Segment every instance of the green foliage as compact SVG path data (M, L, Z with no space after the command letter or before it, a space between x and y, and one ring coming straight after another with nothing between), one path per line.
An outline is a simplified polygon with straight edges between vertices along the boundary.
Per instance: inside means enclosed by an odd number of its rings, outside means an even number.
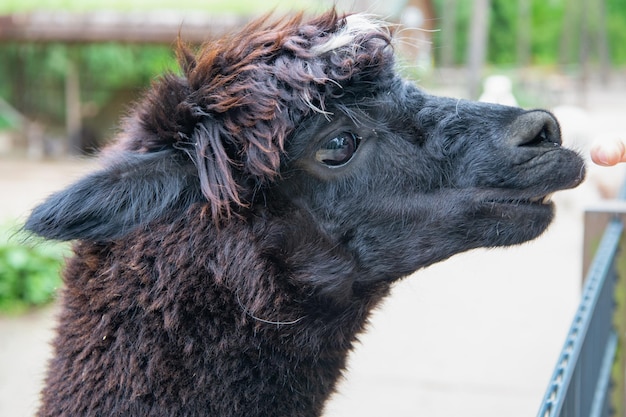
M576 1L566 0L491 0L487 61L491 64L500 65L517 65L517 43L519 23L518 1L530 1L531 10L530 35L531 47L531 64L546 65L555 65L562 59L566 63L577 63L580 50L580 31L582 15L582 5ZM597 41L599 31L607 30L611 58L614 65L626 65L626 10L623 0L604 0L607 8L605 28L599 27L600 17L599 2L589 2L587 16L593 42ZM455 17L455 64L460 65L466 63L473 1L456 0ZM444 0L433 0L439 20L446 12ZM440 49L441 33L435 33L435 52ZM591 54L592 59L597 59L597 46L593 44ZM564 30L567 23L574 29Z
M12 128L13 127L13 123L6 117L4 115L0 114L0 131Z
M176 68L175 58L171 47L150 45L126 45L110 43L73 46L62 44L10 44L0 45L0 79L12 80L11 83L0 83L0 95L21 111L32 118L43 120L50 124L64 125L65 117L65 75L69 62L74 62L80 75L82 102L90 102L102 108L118 90L144 88L159 74Z
M518 20L516 19L517 5L517 1L510 1L492 0L492 5L490 13L490 28L507 28L507 30L490 30L488 38L488 61L494 64L510 64L515 62L516 58L516 45Z
M609 35L609 47L612 60L614 64L621 64L626 63L626 9L624 0L607 0L607 28Z
M150 45L122 45L110 43L86 45L72 52L76 54L83 88L82 98L84 102L92 102L102 107L116 91L129 88L140 89L146 87L153 79L167 71L176 71L177 65L171 47Z
M533 0L531 14L532 23L531 44L533 63L543 65L557 63L563 30L565 7L565 2L561 0L554 0L550 1L542 0Z
M59 274L64 255L67 251L67 246L59 244L39 243L32 245L21 244L21 239L16 232L11 232L11 228L5 227L0 232L0 313L18 313L26 310L30 307L43 305L52 301L61 283Z

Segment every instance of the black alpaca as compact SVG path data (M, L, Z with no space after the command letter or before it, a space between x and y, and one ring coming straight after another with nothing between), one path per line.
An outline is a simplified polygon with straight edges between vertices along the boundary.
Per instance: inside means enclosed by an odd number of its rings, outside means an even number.
M545 230L554 215L550 193L580 184L585 172L580 156L560 146L559 125L550 113L430 96L395 73L390 33L383 24L360 15L342 17L331 11L308 22L301 16L276 22L256 21L235 35L209 43L197 56L181 45L178 52L184 76L165 75L135 108L116 143L103 155L103 168L53 196L34 210L25 228L48 239L77 240L64 275L63 308L39 416L319 416L346 363L346 357L370 313L397 279L470 248L513 245L535 238Z

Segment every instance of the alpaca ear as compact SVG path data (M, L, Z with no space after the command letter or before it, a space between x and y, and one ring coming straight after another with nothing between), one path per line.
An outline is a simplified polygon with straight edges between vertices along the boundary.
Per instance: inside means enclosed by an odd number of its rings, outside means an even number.
M26 230L46 238L64 241L78 239L97 241L106 241L121 237L140 225L144 225L173 209L183 209L201 198L195 167L187 161L183 161L172 151L161 151L147 154L128 153L114 154L115 161L110 161L107 167L84 178L66 189L54 194L33 210L25 225Z

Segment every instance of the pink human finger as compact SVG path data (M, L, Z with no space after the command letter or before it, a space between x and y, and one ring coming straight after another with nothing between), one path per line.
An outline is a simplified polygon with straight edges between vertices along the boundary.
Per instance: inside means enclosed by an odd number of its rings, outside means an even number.
M623 140L612 140L597 143L591 148L590 152L592 161L597 164L603 166L612 166L621 163L626 162L626 145Z

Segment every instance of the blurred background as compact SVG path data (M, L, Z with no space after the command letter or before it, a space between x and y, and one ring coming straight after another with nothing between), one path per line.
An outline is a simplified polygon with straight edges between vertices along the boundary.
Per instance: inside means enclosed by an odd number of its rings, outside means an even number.
M279 15L303 10L312 14L336 5L341 10L371 12L399 25L397 49L401 71L431 93L555 111L561 123L565 144L586 154L593 141L626 137L626 3L622 0L293 0L283 1L221 0L133 0L100 2L95 0L4 0L0 5L0 416L32 416L36 407L57 307L58 270L68 252L67 245L26 244L18 229L33 205L95 167L93 156L115 136L120 118L155 78L165 71L177 71L172 48L179 33L185 41L199 45L270 10ZM624 177L623 168L591 168L585 185L557 196L558 220L541 239L518 248L474 251L423 271L399 284L388 302L373 318L370 332L363 337L339 392L328 405L326 416L333 416L528 416L536 412L578 301L582 271L582 214L585 207L614 196Z

